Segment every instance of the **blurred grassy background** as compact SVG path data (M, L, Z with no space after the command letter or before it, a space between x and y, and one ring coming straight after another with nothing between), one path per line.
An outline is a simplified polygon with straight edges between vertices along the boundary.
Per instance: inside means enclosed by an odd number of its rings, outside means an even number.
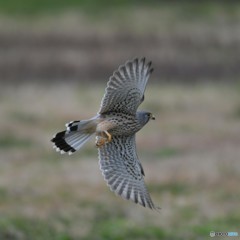
M240 194L239 184L240 178L240 57L240 4L232 1L202 1L198 3L187 1L147 1L54 1L12 0L0 2L0 153L0 239L30 240L123 239L207 239L210 231L240 231L240 216L239 212ZM137 136L138 152L146 173L146 182L153 199L162 209L160 214L148 210L115 196L107 187L99 170L94 140L89 143L78 153L72 156L64 156L54 152L49 141L54 133L62 129L65 123L72 120L89 118L97 112L108 78L118 65L136 56L144 56L153 62L155 70L149 82L142 108L153 112L157 120L148 124Z

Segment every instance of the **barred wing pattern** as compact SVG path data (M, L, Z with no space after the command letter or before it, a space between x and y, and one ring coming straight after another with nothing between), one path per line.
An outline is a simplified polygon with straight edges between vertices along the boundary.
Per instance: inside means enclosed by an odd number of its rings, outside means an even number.
M135 59L131 61L127 61L125 64L120 66L117 71L114 72L109 81L105 90L105 94L102 100L100 109L98 114L102 114L110 112L121 112L130 114L134 115L138 107L144 99L144 93L148 79L153 70L151 67L151 62L145 65L145 58L139 59Z
M148 192L145 185L143 177L144 175L143 169L140 162L137 157L135 139L135 135L130 136L114 136L111 142L106 144L100 148L99 147L98 151L100 162L100 168L109 187L113 191L124 198L129 199L145 207L148 207L152 209L160 209L154 205Z

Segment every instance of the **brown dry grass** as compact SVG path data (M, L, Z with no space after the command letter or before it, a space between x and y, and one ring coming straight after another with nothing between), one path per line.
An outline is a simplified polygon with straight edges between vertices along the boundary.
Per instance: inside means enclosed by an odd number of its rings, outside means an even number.
M239 181L240 177L240 117L238 113L240 102L238 88L227 86L205 85L192 87L163 85L149 86L142 108L153 112L157 120L148 124L138 135L137 139L140 157L145 170L147 184L154 200L162 209L160 214L145 209L115 196L106 186L98 167L97 152L92 141L79 152L72 156L61 156L53 150L49 140L55 132L61 130L69 120L88 118L95 114L104 91L104 86L65 85L56 86L25 85L15 89L9 86L1 88L0 101L0 214L0 234L11 234L17 239L25 239L17 236L25 231L15 225L11 219L31 219L26 223L31 231L31 220L46 221L58 232L66 233L70 240L85 236L85 239L115 239L114 226L124 229L129 234L129 228L137 232L143 227L154 226L148 239L157 239L160 235L165 239L205 239L210 230L220 231L235 230L240 221L238 210L240 199ZM1 224L4 219L10 219L7 225ZM103 238L95 238L94 230ZM106 238L104 231L112 233ZM17 228L17 233L9 231Z

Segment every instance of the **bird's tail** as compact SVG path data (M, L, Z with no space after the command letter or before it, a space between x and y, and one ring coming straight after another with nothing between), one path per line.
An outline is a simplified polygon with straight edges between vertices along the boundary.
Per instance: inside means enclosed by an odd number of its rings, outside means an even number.
M91 120L73 121L71 122L66 124L66 130L58 133L50 140L53 142L53 148L56 148L56 151L60 151L61 154L65 153L69 153L69 155L80 149L91 137L91 136L95 133L97 124L96 119L89 119Z

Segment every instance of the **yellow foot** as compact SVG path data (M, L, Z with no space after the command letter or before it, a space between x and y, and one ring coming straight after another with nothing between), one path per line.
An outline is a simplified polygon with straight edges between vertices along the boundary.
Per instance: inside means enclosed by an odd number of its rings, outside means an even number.
M107 131L104 131L105 135L106 133L107 138L107 142L111 142L112 138L111 134Z
M106 139L102 137L98 136L97 136L95 144L96 144L96 148L97 146L98 148L102 146L106 143Z
M110 134L106 131L101 132L96 138L96 142L95 143L98 148L102 146L106 143L111 142L112 138L111 134Z

